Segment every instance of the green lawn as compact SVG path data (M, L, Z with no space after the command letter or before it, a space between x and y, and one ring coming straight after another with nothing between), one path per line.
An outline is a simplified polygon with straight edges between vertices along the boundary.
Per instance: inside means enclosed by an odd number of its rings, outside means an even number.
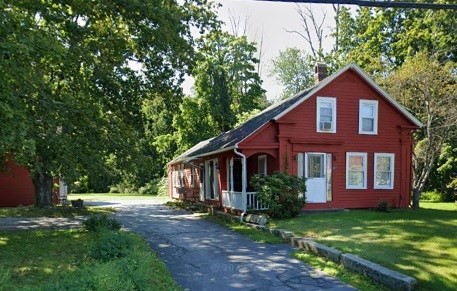
M72 218L76 216L84 216L96 214L108 214L116 211L115 209L107 207L86 207L79 209L69 206L62 206L42 207L28 206L26 207L10 207L0 208L0 218L5 217L67 217Z
M292 231L297 235L314 238L315 240L349 253L352 253L414 277L418 280L418 288L422 290L447 290L454 289L457 284L457 205L453 203L429 203L421 202L421 210L394 210L388 213L359 210L346 212L311 214L305 214L293 219L272 221L271 226Z
M68 201L73 200L80 199L88 201L98 201L103 200L105 201L110 199L121 200L143 199L150 200L156 200L160 199L166 201L168 200L168 196L159 196L147 195L127 193L79 193L75 194L73 193L68 195Z
M131 233L121 232L117 235L130 237L134 241L132 251L124 257L103 261L92 258L90 252L92 245L100 241L102 236L98 233L89 232L81 230L42 231L21 231L0 233L0 290L180 290L178 286L165 266L149 248L146 242L138 236Z

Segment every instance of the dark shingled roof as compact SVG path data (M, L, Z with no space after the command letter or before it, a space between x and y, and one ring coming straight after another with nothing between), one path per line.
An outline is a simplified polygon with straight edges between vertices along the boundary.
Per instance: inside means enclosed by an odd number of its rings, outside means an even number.
M236 128L226 132L216 137L200 142L179 156L172 160L169 164L186 160L217 151L222 151L233 147L258 129L266 123L275 118L279 114L300 100L304 96L310 92L315 87L311 87L290 98L274 104L267 108L256 116L250 119Z

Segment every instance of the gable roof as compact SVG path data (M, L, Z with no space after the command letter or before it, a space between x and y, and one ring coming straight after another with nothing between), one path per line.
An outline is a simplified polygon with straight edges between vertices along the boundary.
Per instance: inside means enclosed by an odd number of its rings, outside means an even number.
M294 96L276 103L270 106L258 114L237 127L229 131L223 133L218 136L202 141L172 160L167 164L172 164L226 151L234 149L239 143L248 137L268 122L272 120L277 120L295 108L345 72L349 70L353 70L382 96L393 106L397 109L409 120L418 127L422 127L422 123L391 97L381 88L360 68L354 64L349 64L323 80L319 83L298 93Z

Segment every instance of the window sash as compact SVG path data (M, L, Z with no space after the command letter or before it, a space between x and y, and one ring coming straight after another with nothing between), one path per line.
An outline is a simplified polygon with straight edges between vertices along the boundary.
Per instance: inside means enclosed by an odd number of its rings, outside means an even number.
M367 189L367 153L362 153L348 152L346 158L346 189Z
M377 134L378 118L378 101L374 100L359 100L359 134Z
M394 168L395 158L394 160L395 155L390 153L375 153L374 158L374 189L394 189Z
M330 97L317 97L317 110L316 114L317 124L317 132L325 132L336 133L336 98Z

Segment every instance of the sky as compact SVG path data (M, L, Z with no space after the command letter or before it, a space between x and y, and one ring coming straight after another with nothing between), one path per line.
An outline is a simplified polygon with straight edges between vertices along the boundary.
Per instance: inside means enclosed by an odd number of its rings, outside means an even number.
M284 3L264 1L246 0L218 0L223 5L218 11L218 17L226 23L225 30L232 32L230 24L230 18L239 19L242 24L247 18L247 36L249 40L259 43L263 39L261 61L261 77L264 82L262 87L266 90L267 99L272 100L280 97L283 88L275 81L274 77L269 77L269 72L271 68L271 60L279 55L279 51L284 50L289 47L297 47L309 51L307 44L299 35L292 33L286 32L286 30L301 30L301 22L294 3ZM330 32L330 26L334 26L334 13L331 5L327 4L306 4L311 6L316 18L321 19L324 13L327 13L324 30L328 35ZM187 80L183 89L189 93L192 86L192 80ZM333 46L330 37L324 44L324 49L328 50Z

